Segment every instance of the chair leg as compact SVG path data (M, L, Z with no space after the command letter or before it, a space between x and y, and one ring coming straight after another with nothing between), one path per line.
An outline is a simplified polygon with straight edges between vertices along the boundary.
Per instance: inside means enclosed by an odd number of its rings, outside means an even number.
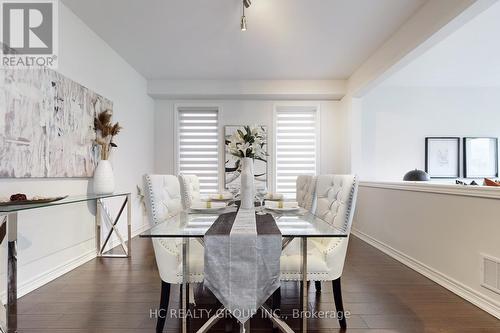
M159 313L159 315L157 321L156 331L157 333L161 333L163 330L165 323L168 311L168 307L170 294L170 287L171 287L170 283L169 283L162 281L160 302Z
M315 281L315 286L316 292L321 292L321 281Z
M274 313L277 309L279 314L280 312L281 314L281 286L274 291L274 292L272 296L272 309ZM273 328L272 332L274 333L278 333L279 331L279 329L273 323Z
M274 291L274 292L272 296L272 309L275 310L280 309L281 307L281 286Z
M337 313L339 317L339 323L341 328L343 329L347 328L346 320L344 310L342 297L341 288L341 282L340 277L337 279L332 281L333 292L335 305Z

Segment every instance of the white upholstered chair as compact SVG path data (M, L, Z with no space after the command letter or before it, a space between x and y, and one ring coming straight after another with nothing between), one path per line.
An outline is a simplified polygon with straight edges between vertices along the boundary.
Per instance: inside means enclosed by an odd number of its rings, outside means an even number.
M296 200L299 206L307 210L312 211L315 203L316 177L307 175L298 175L296 182Z
M144 175L144 183L145 201L149 220L152 227L174 218L182 209L180 188L178 177L171 175ZM182 284L182 255L181 246L182 242L178 239L153 238L152 241L157 264L162 283L160 306L163 316L159 316L156 331L161 333L165 323L168 306L171 284ZM203 247L197 242L190 242L189 254L189 272L188 283L201 283L203 280Z
M356 177L352 175L321 175L317 178L315 215L350 235L351 226L355 208L358 186ZM332 238L316 239L308 242L308 264L307 281L332 281L336 310L343 315L338 319L342 328L346 328L346 321L344 315L340 281L346 256L349 237L345 238ZM284 252L281 258L281 279L286 281L293 280L301 280L301 259L300 250Z
M296 200L299 206L313 213L316 199L316 181L317 177L308 175L298 175L296 182ZM299 239L294 239L284 250L284 254L295 253L300 249Z
M182 204L185 210L186 209L190 208L193 202L200 200L200 185L199 178L195 175L179 175L178 177L180 185L181 191Z

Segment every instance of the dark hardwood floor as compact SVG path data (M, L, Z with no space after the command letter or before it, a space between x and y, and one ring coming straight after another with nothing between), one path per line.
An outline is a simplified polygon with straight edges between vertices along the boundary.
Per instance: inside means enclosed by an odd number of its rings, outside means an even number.
M21 298L19 302L19 332L56 333L60 332L69 333L154 332L156 320L150 317L150 309L157 309L161 285L150 240L135 238L133 242L133 259L95 259L31 293ZM347 333L416 333L420 332L461 333L470 332L487 333L500 332L500 321L457 296L356 238L352 236L342 282L345 310L350 312ZM323 283L322 292L316 295L313 283L309 290L312 309L334 312L331 284ZM282 314L290 314L299 303L298 283L285 283L282 288ZM309 319L310 332L340 332L337 319ZM213 297L200 287L196 291L197 309L212 309L217 306ZM252 331L271 332L271 326L268 320L258 318L251 321ZM171 308L179 309L179 289L174 285L170 300ZM165 332L178 332L179 320L167 319ZM213 330L221 332L233 321L229 319L219 323ZM203 320L195 318L192 322L192 330L200 326ZM287 319L294 326L298 325L297 320Z

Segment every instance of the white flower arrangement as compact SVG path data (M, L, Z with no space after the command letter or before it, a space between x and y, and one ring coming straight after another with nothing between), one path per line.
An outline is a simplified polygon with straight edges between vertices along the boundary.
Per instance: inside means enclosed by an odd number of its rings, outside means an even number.
M238 129L226 142L230 154L237 157L242 158L248 157L249 158L261 160L265 162L267 154L264 148L266 144L266 136L265 129L261 126L243 126L242 129Z

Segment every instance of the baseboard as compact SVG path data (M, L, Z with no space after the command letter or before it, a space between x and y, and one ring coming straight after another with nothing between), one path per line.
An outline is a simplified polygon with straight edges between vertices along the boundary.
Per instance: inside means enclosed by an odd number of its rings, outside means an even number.
M60 265L54 268L42 273L18 286L18 298L23 296L58 278L76 268L97 257L96 256L95 248L83 254ZM149 224L145 224L132 231L132 237L136 236L150 228ZM111 247L119 246L119 240L115 240ZM0 297L4 296L3 292Z
M78 267L95 258L96 254L94 249L85 253L54 268L44 272L25 282L18 286L18 297L22 297L30 292L35 290L48 283Z
M500 304L494 300L476 291L448 276L434 269L405 254L382 242L360 231L353 228L352 230L352 234L381 251L440 285L492 315L500 319Z

